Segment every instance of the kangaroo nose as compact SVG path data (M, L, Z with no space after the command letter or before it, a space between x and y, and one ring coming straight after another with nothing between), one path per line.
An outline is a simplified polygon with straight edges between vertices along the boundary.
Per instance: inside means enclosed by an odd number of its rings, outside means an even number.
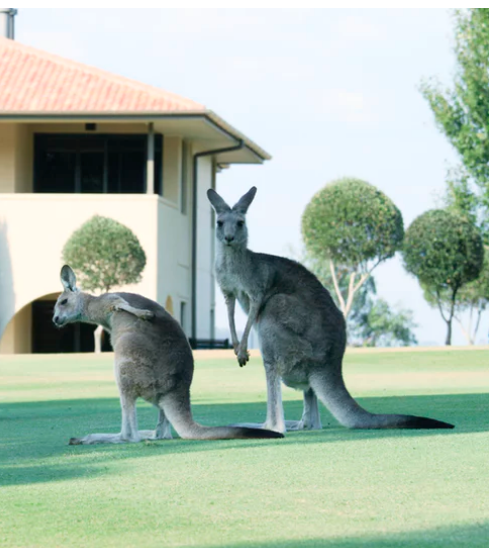
M59 320L59 317L57 316L55 316L53 320L54 323L57 324L58 324Z
M232 243L230 242L234 241L234 236L226 236L225 238L228 243Z

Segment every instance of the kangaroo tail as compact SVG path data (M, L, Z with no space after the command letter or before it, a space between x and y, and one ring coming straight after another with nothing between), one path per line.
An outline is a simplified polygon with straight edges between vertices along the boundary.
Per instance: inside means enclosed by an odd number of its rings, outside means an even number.
M342 426L353 429L454 429L453 425L433 419L407 415L385 414L374 414L365 410L355 401L346 388L340 371L324 371L319 374L311 375L310 384L317 396Z
M159 404L162 408L166 416L175 429L178 435L183 439L210 440L239 439L273 439L284 438L283 434L276 432L257 428L235 427L231 426L207 427L199 424L193 420L190 404L190 398L188 394L170 394L162 398Z

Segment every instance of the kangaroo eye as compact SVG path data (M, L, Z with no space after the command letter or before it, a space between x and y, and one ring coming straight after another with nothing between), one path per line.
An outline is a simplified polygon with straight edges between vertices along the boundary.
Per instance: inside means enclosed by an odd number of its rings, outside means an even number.
M67 299L63 300L60 304L62 306L66 305L68 302L68 300Z
M223 223L224 225L223 221L217 221L217 226L221 228L222 226L223 228Z
M238 221L237 224L238 227L241 228L244 226L244 221Z

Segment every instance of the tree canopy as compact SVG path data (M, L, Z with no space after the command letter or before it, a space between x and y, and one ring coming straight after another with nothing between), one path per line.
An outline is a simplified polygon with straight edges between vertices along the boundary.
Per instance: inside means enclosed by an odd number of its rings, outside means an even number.
M76 273L82 287L88 291L109 291L114 287L118 287L139 282L146 263L146 256L137 237L130 229L115 220L97 215L93 217L73 233L63 249L63 259L65 263L70 265Z
M458 290L465 284L477 278L481 272L484 255L483 243L480 233L473 224L460 216L445 210L431 210L418 217L411 225L406 233L403 249L404 264L408 272L416 276L422 284L443 289L454 289Z
M354 178L343 178L328 184L315 195L307 206L302 219L302 233L308 256L329 266L334 287L342 313L347 319L351 310L355 296L369 277L372 271L382 262L392 257L401 246L404 235L403 219L399 210L387 196L367 182Z
M367 182L353 178L343 178L328 184L314 196L304 212L302 222L302 232L307 250L314 256L328 258L353 270L369 271L373 263L377 264L392 257L400 247L403 240L404 232L402 216L399 210L387 196Z
M403 248L403 259L406 270L417 277L421 285L427 292L432 294L448 327L447 344L451 344L451 326L457 303L457 298L462 287L478 278L482 270L484 258L484 248L480 231L467 219L447 210L431 210L418 217L407 230ZM442 308L447 305L448 311Z
M426 80L421 87L421 91L429 103L438 126L458 152L466 169L478 184L485 189L487 206L489 195L489 25L489 9L484 8L455 9L455 40L456 72L452 88L445 88L435 79Z

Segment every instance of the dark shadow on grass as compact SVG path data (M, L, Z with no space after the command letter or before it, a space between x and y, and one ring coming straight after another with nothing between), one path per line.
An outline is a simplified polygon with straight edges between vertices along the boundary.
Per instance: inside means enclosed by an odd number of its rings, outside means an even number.
M120 409L118 400L110 399L38 402L1 405L0 412L0 485L11 485L63 480L104 474L109 469L103 466L111 461L154 456L160 454L196 453L206 451L240 450L246 447L295 445L344 441L351 442L383 438L463 434L489 431L489 394L461 394L457 395L413 396L378 398L367 398L358 401L372 412L394 412L427 416L456 424L456 430L348 430L338 425L323 408L322 413L324 427L323 431L289 433L285 440L228 440L222 441L176 440L137 444L69 447L68 440L72 437L80 437L90 433L115 432L120 431ZM267 405L263 402L238 404L198 404L193 406L195 419L205 425L213 426L241 422L263 422ZM154 429L157 411L144 403L137 409L140 429ZM300 418L302 411L302 402L295 401L285 403L286 417L292 419ZM49 460L53 458L67 462L54 465Z
M226 548L484 548L488 547L489 529L489 523L484 523L473 525L457 526L416 531L412 532L387 535L352 537L348 537L337 539L324 539L266 542L262 543L256 542L233 544L226 544Z

